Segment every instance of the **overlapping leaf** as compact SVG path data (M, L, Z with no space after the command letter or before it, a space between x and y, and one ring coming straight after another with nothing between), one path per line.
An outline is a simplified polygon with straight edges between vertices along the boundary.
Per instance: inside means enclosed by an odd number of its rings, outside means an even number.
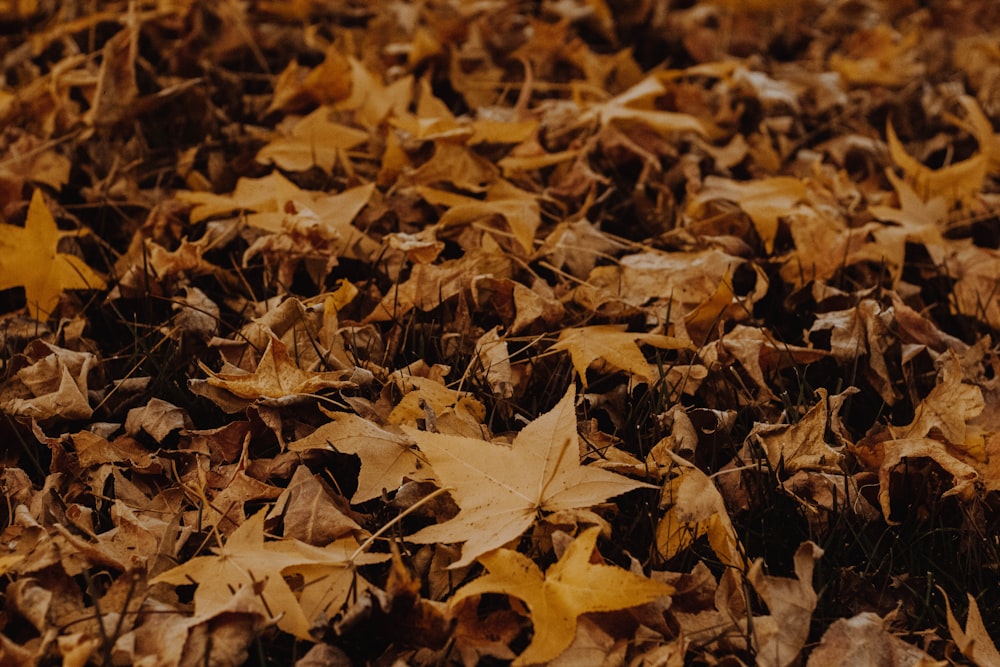
M509 446L470 438L444 435L403 428L428 459L436 476L449 491L462 510L457 516L442 523L426 527L407 539L420 543L463 543L461 556L453 566L467 565L486 552L503 546L517 538L535 522L539 513L588 507L615 496L650 485L617 474L581 465L575 415L575 391L572 386L555 407L526 426Z

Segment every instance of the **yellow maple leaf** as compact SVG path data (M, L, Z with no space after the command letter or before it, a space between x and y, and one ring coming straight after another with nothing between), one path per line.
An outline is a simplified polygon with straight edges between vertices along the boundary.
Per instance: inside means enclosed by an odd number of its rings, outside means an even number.
M622 370L638 378L649 380L651 375L650 365L638 346L639 342L663 349L686 349L691 347L690 342L671 336L626 331L625 325L597 325L588 327L564 329L560 334L559 340L552 346L551 350L566 350L570 355L573 365L586 387L586 370L596 361L601 360L614 369Z
M60 252L58 246L60 238L79 234L60 231L39 190L35 190L28 211L24 228L0 223L0 290L20 286L24 287L29 313L35 319L50 315L57 305L63 289L103 289L105 285L104 279L78 257Z
M327 106L321 106L303 118L293 127L288 135L275 138L258 152L256 159L262 164L273 163L286 171L304 171L316 166L328 172L332 170L338 160L347 159L343 152L356 147L368 139L368 132L332 121L333 110Z
M538 513L588 507L637 488L651 488L650 485L607 471L581 465L575 411L575 387L571 387L555 408L527 425L508 446L471 438L424 432L404 426L403 431L413 439L429 461L436 476L448 489L461 510L453 519L423 529L407 539L419 543L465 543L460 558L452 567L462 567L488 551L498 548L519 537L536 520Z
M490 572L456 591L451 601L452 606L469 597L486 593L502 593L518 598L527 605L534 627L534 635L530 644L512 664L516 666L548 662L561 654L573 641L579 616L584 613L619 610L647 603L674 592L673 586L637 575L615 566L591 563L591 557L601 528L593 527L584 531L568 547L562 557L543 574L536 564L525 556L513 550L497 549L481 556L479 560Z
M225 608L236 591L247 586L253 586L271 613L278 617L278 628L303 639L308 639L312 621L320 614L343 604L356 576L352 566L385 560L385 556L362 554L354 560L350 555L356 553L358 544L353 537L343 538L323 548L316 547L288 538L278 541L264 541L264 521L267 510L263 509L246 521L229 536L224 545L215 549L215 555L196 557L152 579L149 584L166 583L177 585L197 583L194 599L195 614L201 615ZM310 573L314 581L324 577L323 585L305 590L301 602L283 577L294 573ZM337 595L329 595L332 590L338 591Z

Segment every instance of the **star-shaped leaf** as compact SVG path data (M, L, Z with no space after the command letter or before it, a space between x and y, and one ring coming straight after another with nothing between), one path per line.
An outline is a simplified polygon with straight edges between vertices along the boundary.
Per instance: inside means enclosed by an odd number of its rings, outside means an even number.
M452 567L462 567L486 552L504 545L520 536L537 519L538 513L589 507L607 499L638 488L651 488L650 485L610 472L580 465L575 409L575 387L571 387L555 408L527 425L508 446L471 438L430 433L403 427L427 458L434 472L461 508L460 513L448 521L422 529L407 539L419 543L450 543L465 542L461 557Z
M600 529L594 526L584 531L568 547L562 557L544 574L532 560L514 550L498 549L478 557L480 561L490 572L456 591L451 601L452 606L469 597L486 593L502 593L518 598L527 605L534 627L534 635L530 644L514 662L514 666L548 662L560 655L573 641L579 616L584 613L619 610L643 604L674 592L673 586L637 575L615 566L590 562Z
M24 287L29 313L35 319L46 317L54 310L64 289L103 289L105 285L104 279L78 257L58 251L60 237L73 235L77 233L60 231L40 192L37 188L32 196L24 228L0 223L0 290L20 286Z
M236 591L246 586L254 586L272 614L279 617L278 628L303 639L310 639L309 628L320 613L329 615L332 608L343 604L352 585L359 585L353 566L386 560L383 554L359 554L355 538L344 538L322 548L309 545L293 539L264 541L264 520L268 510L264 509L245 521L212 556L198 556L152 579L149 584L168 583L177 585L197 583L194 599L195 614L204 615L225 607ZM303 589L300 600L283 577L292 574L309 574L308 580L315 583Z
M246 521L230 535L224 546L215 549L215 555L196 557L154 578L150 583L189 584L195 582L198 586L194 595L195 613L200 615L225 605L236 591L245 586L258 586L261 596L273 614L282 616L278 624L282 630L308 639L309 622L302 611L294 594L282 576L282 570L301 563L303 559L299 554L275 549L264 540L264 518L267 510L262 510Z
M348 378L352 372L314 372L302 370L289 355L285 344L278 337L272 337L254 373L235 373L227 372L215 373L202 365L202 369L210 375L206 384L223 389L241 398L248 399L274 399L303 394L312 394L324 389L338 389L355 385Z
M571 328L562 330L558 341L552 346L551 350L565 350L569 352L573 365L583 382L586 386L586 371L595 361L602 360L610 367L625 371L638 378L650 380L650 365L638 346L639 342L663 349L684 349L690 347L690 342L670 336L626 331L624 325L599 325L580 328Z

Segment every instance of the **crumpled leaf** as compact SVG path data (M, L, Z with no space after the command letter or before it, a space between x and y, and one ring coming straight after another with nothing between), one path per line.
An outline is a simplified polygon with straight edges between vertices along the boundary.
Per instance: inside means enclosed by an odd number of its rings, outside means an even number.
M914 665L941 667L949 663L945 661L936 661L927 653L890 632L885 621L873 612L864 612L849 618L841 618L832 623L823 635L818 646L811 652L806 667L826 667L830 665L850 665L860 667L909 667Z
M942 365L938 383L916 408L911 422L903 426L889 426L888 430L894 439L937 437L980 460L984 459L982 436L967 426L970 421L982 413L986 405L982 391L979 387L965 382L960 359L953 351L948 351L942 358Z
M834 428L839 421L838 412L847 396L857 392L856 388L850 388L841 394L828 398L826 389L817 389L818 400L801 419L791 425L765 424L756 423L748 438L748 442L760 447L763 451L772 470L793 474L800 470L808 470L834 473L841 472L840 465L843 455L840 450L844 443L838 441L835 448L826 443L826 432L832 432L836 438L842 429Z
M723 499L711 478L692 464L671 451L658 445L650 454L650 461L653 466L672 467L673 476L665 482L660 506L665 509L656 529L656 547L665 559L669 559L688 548L701 536L707 535L709 544L722 563L741 571L746 569L746 560L741 552L739 541Z
M803 542L794 555L795 578L774 577L763 574L763 559L756 560L747 574L747 578L767 605L770 616L754 616L752 623L752 634L757 664L767 667L786 667L796 661L808 637L812 614L819 598L813 587L812 580L815 563L824 553L814 542Z
M88 419L94 414L88 398L90 372L97 366L98 360L92 353L72 351L35 339L25 349L25 355L32 361L30 365L19 370L12 381L8 382L0 395L0 408L9 413L42 421L54 418L71 419Z
M891 518L892 510L890 485L892 472L905 458L929 458L953 476L954 486L942 494L943 498L954 495L968 499L975 495L975 485L980 478L976 469L953 455L944 443L930 438L907 438L899 440L890 440L882 444L883 450L883 460L878 470L879 488L878 498L885 520L891 524L901 523Z
M406 539L419 543L464 543L460 558L451 567L466 566L486 552L504 545L520 536L537 518L539 513L587 507L629 491L651 486L610 472L581 465L575 415L575 390L572 386L554 408L527 425L508 446L465 437L449 436L403 427L430 462L432 470L462 510L457 516L445 522L424 528Z
M126 418L125 429L127 433L134 436L143 431L149 435L158 443L162 443L172 431L188 428L193 428L193 423L185 410L173 404L158 398L153 398L144 406L131 409Z
M450 603L453 607L466 598L487 593L502 593L521 599L527 607L534 626L534 636L528 647L518 656L512 665L528 665L550 661L570 646L575 635L579 616L587 612L610 611L641 605L674 592L673 586L640 576L614 566L591 562L600 527L591 527L580 534L568 547L560 559L543 574L534 562L518 552L506 549L498 549L477 557L489 572L454 592Z

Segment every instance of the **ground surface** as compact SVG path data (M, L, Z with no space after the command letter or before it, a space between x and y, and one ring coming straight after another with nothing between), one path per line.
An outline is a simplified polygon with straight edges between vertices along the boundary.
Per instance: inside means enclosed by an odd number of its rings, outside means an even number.
M544 2L65 2L0 0L0 294L2 490L0 664L507 664L819 664L913 664L921 659L997 665L1000 458L998 169L1000 164L1000 12L994 2L658 2L595 0Z

